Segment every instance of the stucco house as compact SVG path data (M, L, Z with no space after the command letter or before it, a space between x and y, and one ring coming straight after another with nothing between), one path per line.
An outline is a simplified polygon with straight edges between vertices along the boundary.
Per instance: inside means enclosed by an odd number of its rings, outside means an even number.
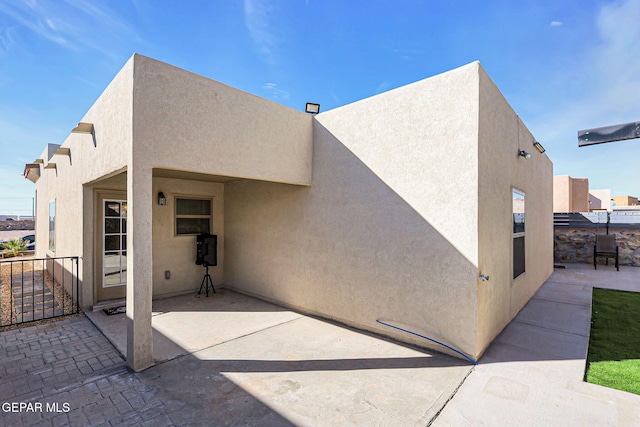
M205 231L218 235L218 266L211 268L214 284L409 343L448 351L437 345L378 323L378 319L401 326L445 343L476 360L551 274L553 266L552 164L478 62L314 116L291 109L153 59L134 54L61 146L49 146L24 172L36 184L37 257L79 256L80 305L87 309L102 301L126 297L128 346L127 361L135 371L152 365L152 299L198 291L204 270L196 264L196 234Z

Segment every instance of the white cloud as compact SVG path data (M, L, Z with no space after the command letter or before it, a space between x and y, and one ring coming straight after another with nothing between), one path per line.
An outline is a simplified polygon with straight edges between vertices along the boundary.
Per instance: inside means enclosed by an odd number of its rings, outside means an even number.
M550 26L555 27L564 25L563 24L563 23L559 21L552 21L550 24Z
M121 19L110 9L95 2L76 0L55 1L51 0L30 0L21 2L12 3L0 2L0 16L5 15L16 24L9 27L16 32L25 29L48 41L72 50L95 49L107 54L111 54L111 46L105 46L105 40L127 42L133 39L141 41L133 27ZM16 38L6 34L8 30L3 28L0 32L0 48L6 51L15 44Z
M277 84L272 82L268 82L263 85L263 89L265 89L270 95L273 99L285 99L285 100L289 99L290 95L291 94L287 91L279 88Z
M284 37L282 34L284 28L281 23L275 24L277 11L277 2L272 2L265 0L244 0L245 20L245 24L258 52L268 64L274 64L277 51L282 42Z
M16 41L14 39L14 34L16 27L8 27L0 29L0 54L8 52L16 45Z
M379 84L376 88L374 93L377 94L384 92L390 89L391 87L391 82L387 81L383 81L383 82Z
M554 173L569 174L578 177L588 177L592 188L611 188L617 194L640 194L640 168L625 159L640 157L640 141L634 140L577 148L577 131L640 120L637 96L640 91L640 56L636 55L637 44L640 39L640 3L636 0L627 0L602 7L596 17L596 27L600 42L587 50L581 61L575 64L575 72L566 83L581 88L573 99L560 100L556 105L548 105L545 113L531 121L531 127L548 150L554 165Z

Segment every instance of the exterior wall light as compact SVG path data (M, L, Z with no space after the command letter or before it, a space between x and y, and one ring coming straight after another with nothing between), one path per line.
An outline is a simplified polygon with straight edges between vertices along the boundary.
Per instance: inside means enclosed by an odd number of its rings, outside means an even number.
M531 158L531 154L527 152L524 150L519 150L518 153L519 156L523 157L528 160L529 159Z
M320 104L310 103L306 103L306 105L305 112L313 115L318 114L320 110Z
M167 205L166 204L166 198L163 192L159 192L158 195L158 205L163 206Z
M536 140L533 144L536 149L541 153L544 153L545 151L544 147L538 142Z

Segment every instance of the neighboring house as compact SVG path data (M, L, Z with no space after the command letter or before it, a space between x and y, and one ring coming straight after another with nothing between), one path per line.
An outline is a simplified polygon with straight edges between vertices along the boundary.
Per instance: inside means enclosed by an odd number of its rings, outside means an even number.
M591 211L612 211L611 194L611 189L601 189L599 190L589 190L589 205Z
M567 175L553 176L553 212L590 212L590 207L589 184L587 178L573 178Z
M620 207L629 207L631 206L640 207L640 204L637 197L629 196L614 196L613 195L612 200L615 206Z
M37 161L27 166L25 175L36 182L38 256L80 256L81 303L86 309L99 301L127 296L128 364L137 371L152 365L151 300L198 290L204 272L196 264L196 232L207 231L218 235L218 265L210 270L215 284L413 344L445 350L437 345L377 323L382 319L437 339L477 359L551 274L553 266L552 161L533 147L534 139L477 61L446 73L314 116L290 109L161 62L136 54L131 58L84 117L77 130L53 151L48 147ZM519 149L530 153L529 160L519 153Z

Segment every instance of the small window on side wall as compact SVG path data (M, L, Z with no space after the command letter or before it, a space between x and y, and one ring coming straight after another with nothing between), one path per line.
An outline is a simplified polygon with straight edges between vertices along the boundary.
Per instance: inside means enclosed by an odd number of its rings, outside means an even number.
M212 207L212 199L196 198L176 197L175 210L175 224L176 235L192 235L204 233L209 234L211 231Z
M55 228L56 206L56 201L55 199L50 202L49 207L49 248L48 248L50 252L55 254L56 249L55 240Z
M512 205L513 227L513 280L525 272L525 194L522 190L512 189Z

